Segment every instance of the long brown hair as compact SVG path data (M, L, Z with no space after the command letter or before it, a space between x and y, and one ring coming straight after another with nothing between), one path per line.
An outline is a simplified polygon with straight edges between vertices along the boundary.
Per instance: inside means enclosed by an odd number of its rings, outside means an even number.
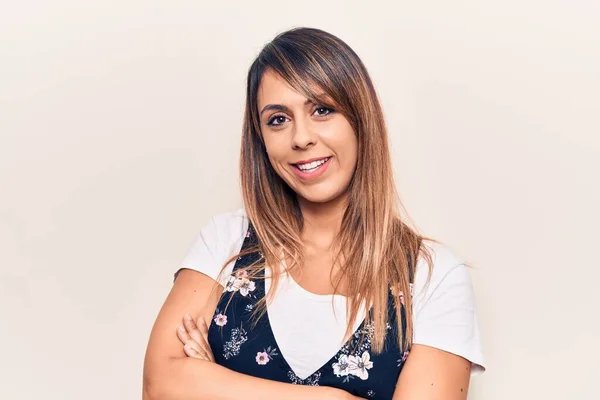
M281 251L294 262L288 268L301 268L303 261L303 246L300 236L303 226L303 218L295 193L277 174L270 164L261 135L257 99L262 75L268 70L274 71L294 88L316 103L335 109L346 117L353 128L358 140L358 153L356 169L349 187L349 201L335 242L337 251L335 259L340 266L348 293L348 326L346 334L350 334L362 304L372 306L372 315L367 313L365 323L374 323L374 334L371 342L374 352L382 351L389 319L388 309L392 305L395 310L399 347L406 349L410 347L413 334L411 291L410 284L419 255L425 257L431 269L431 256L421 243L424 238L404 221L402 209L395 187L386 127L382 110L374 86L364 65L354 51L344 42L332 34L313 28L295 28L280 34L264 47L252 64L248 72L245 114L242 135L240 166L242 192L246 213L258 237L257 246L231 257L225 265L244 254L259 252L262 261L247 269L254 278L265 265L273 266L281 263ZM266 302L272 297L279 278L278 269L271 269L272 286L270 291L257 308L259 318L264 314ZM388 304L390 289L403 292L405 317L401 319L402 305L399 296L393 296L393 305ZM340 280L334 284L337 291ZM402 336L404 321L406 330Z

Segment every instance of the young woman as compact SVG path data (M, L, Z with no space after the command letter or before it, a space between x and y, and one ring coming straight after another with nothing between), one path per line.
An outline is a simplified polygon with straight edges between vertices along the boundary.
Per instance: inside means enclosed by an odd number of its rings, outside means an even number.
M352 49L339 38L317 29L298 28L283 33L267 44L250 67L247 82L247 98L242 138L240 169L244 209L217 215L202 230L177 274L174 285L154 325L147 350L144 372L144 398L152 400L175 399L344 399L361 398L413 400L466 399L470 376L484 369L471 283L466 265L443 245L423 237L403 221L395 189L383 113L367 70Z

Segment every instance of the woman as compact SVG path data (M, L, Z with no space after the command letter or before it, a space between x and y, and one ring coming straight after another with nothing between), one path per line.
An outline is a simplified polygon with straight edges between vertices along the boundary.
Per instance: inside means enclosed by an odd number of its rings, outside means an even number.
M341 399L364 398L387 399L466 399L470 375L483 370L483 360L470 281L465 264L442 245L421 236L402 221L395 190L384 118L371 80L360 58L340 39L319 29L299 28L282 33L265 46L249 69L240 168L244 209L216 216L203 228L176 276L174 285L153 327L145 359L144 396L148 399Z

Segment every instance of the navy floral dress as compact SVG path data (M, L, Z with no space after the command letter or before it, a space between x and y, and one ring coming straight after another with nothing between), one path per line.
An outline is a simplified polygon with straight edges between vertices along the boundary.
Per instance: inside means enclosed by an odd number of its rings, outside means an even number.
M384 349L380 354L371 353L371 340L374 334L374 327L363 321L350 338L339 350L336 355L305 379L298 378L280 352L269 322L268 313L263 314L254 327L255 319L251 318L251 314L259 299L265 296L264 279L249 280L247 272L241 269L258 260L263 255L259 253L240 257L236 262L223 294L220 300L209 328L208 339L217 363L237 372L261 378L295 384L333 387L345 390L358 397L376 399L391 399L400 373L409 352L400 349L397 342L395 310L390 306L388 329ZM247 249L255 244L255 231L250 223L242 249ZM404 307L401 318L405 321ZM393 300L390 296L389 304L393 305Z

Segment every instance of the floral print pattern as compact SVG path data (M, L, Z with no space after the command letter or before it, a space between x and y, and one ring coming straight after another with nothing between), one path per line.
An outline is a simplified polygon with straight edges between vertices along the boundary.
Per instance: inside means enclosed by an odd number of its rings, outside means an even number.
M231 336L229 341L225 342L223 349L223 356L226 360L239 354L241 346L248 340L246 331L241 327L239 328L235 328L231 330Z
M332 358L311 375L303 379L296 374L279 351L267 314L265 320L259 319L256 326L249 325L258 300L265 296L265 291L262 274L254 280L245 269L259 257L264 258L261 252L257 254L240 256L226 283L223 296L213 317L214 325L209 331L209 343L213 349L217 363L234 370L254 376L300 385L329 386L340 388L362 398L385 399L392 397L396 380L409 353L398 347L395 341L397 337L395 331L397 324L392 320L386 325L387 330L395 330L386 341L387 350L380 354L372 353L371 346L375 331L373 323L362 323ZM390 286L390 304L393 304L392 296L396 297L404 307L405 293ZM255 233L249 230L241 250L247 249L254 245ZM410 283L411 296L414 289Z
M361 356L349 355L342 354L339 358L338 361L332 364L334 374L339 377L347 377L343 380L346 382L353 376L359 377L362 380L367 380L369 376L368 370L372 368L374 364L370 359L370 354L368 351L364 351Z
M359 357L350 355L348 358L349 368L349 372L363 380L367 380L369 376L368 370L373 367L373 363L370 359L370 354L366 351Z
M369 375L368 370L374 367L374 363L370 359L371 341L374 335L374 324L365 324L362 329L358 329L339 351L337 360L331 366L336 377L344 377L343 382L347 383L356 376L362 380L368 379ZM386 328L391 329L389 325Z
M334 370L334 374L339 377L343 376L347 376L350 372L349 368L350 366L347 354L343 354L339 357L338 361L332 364L333 370Z
M322 372L318 371L305 379L302 379L297 376L293 371L288 371L288 377L290 380L292 384L304 385L313 386L319 386L319 381L321 377L321 373Z
M252 281L247 279L243 279L240 285L239 291L242 296L248 296L249 293L255 290L256 287L255 282Z
M270 345L269 347L262 352L258 352L255 359L258 365L266 365L273 357L278 355L277 351L274 347L273 350Z
M266 365L269 361L270 360L268 354L265 352L258 352L256 356L256 362L260 365Z
M225 326L227 323L227 316L221 313L218 313L214 319L215 324L221 327Z
M225 286L225 292L239 292L242 296L246 297L257 288L255 282L249 279L247 271L243 270L239 270L230 276Z

